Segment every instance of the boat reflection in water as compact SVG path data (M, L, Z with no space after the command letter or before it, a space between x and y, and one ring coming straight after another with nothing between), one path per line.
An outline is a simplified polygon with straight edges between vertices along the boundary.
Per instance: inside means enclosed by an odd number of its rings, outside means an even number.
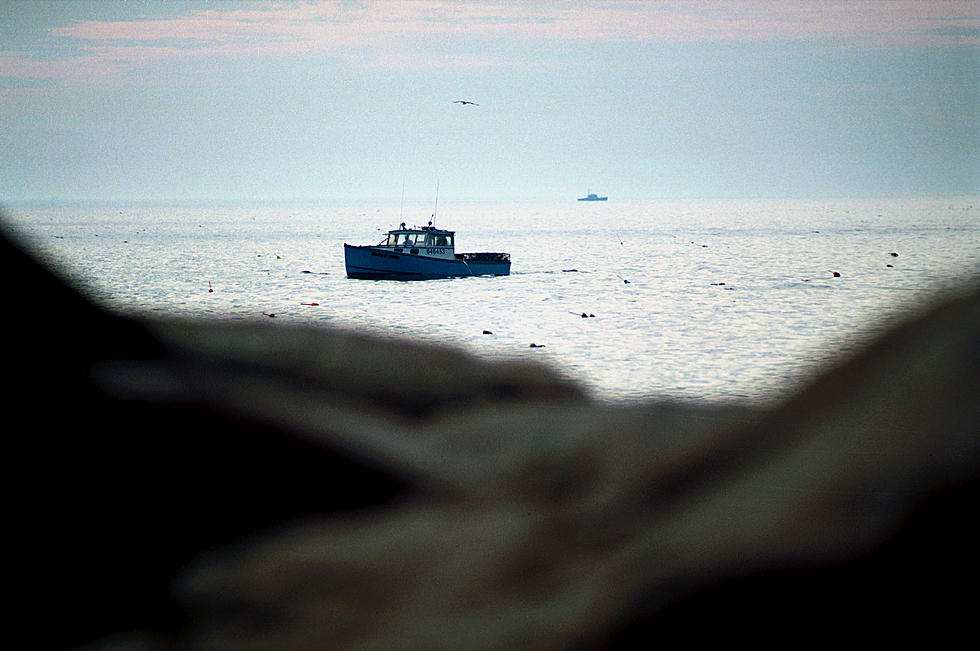
M348 278L367 279L415 280L467 276L509 275L511 262L509 254L496 252L466 253L455 253L455 231L439 229L431 225L421 227L407 228L404 221L399 228L389 231L385 239L375 245L356 245L344 244L346 271Z

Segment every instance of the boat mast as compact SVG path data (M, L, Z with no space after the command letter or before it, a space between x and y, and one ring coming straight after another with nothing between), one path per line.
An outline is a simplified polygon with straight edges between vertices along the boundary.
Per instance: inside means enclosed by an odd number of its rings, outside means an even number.
M405 176L403 173L403 184L401 197L400 212L400 217L399 215L400 222L403 221L404 196L405 190Z
M437 211L438 201L439 181L437 178L437 185L435 199L435 203L431 223L430 225L435 226L435 220Z

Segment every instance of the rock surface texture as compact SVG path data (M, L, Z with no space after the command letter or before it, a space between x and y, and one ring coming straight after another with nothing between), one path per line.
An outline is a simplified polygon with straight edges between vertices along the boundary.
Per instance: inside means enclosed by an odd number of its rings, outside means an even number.
M596 402L572 382L541 366L474 359L458 350L326 329L300 329L273 322L147 321L121 317L101 309L5 237L0 258L8 283L6 413L9 593L14 600L9 637L28 636L34 648L341 649L619 649L680 642L739 642L783 648L846 642L948 641L972 632L977 576L976 492L980 443L980 290L977 282L941 297L776 405Z

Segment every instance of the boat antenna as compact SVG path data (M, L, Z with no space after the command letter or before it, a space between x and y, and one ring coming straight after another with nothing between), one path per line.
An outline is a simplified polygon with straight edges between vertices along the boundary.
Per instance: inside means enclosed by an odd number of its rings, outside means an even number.
M404 194L405 190L405 176L403 173L403 183L401 199L400 212L400 222L403 221Z
M439 181L437 178L437 185L435 199L435 203L433 212L432 217L432 222L433 223L429 224L434 226L437 211L438 201Z

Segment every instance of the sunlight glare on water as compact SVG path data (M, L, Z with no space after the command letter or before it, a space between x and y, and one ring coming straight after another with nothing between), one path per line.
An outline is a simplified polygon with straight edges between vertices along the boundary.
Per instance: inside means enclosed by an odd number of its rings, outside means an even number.
M431 205L94 206L24 206L8 211L16 231L102 303L123 312L151 315L264 320L272 324L330 325L453 345L482 356L537 359L576 379L599 397L614 400L646 397L713 400L774 398L815 369L856 348L897 315L940 289L973 277L980 267L980 204L972 197L917 199L706 201L575 203L440 203L436 226L457 231L457 251L507 251L513 256L511 276L405 282L346 279L342 243L373 244L399 223L426 224Z

